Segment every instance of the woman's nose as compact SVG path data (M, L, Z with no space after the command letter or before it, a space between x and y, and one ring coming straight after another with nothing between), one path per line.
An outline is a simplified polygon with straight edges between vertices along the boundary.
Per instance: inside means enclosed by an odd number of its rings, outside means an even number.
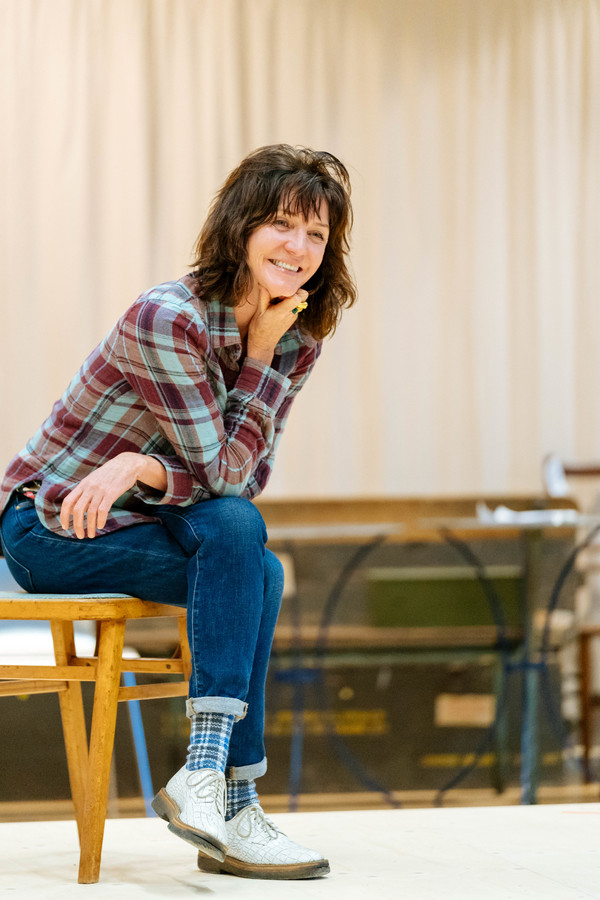
M286 248L291 252L298 254L304 251L306 243L306 234L300 229L291 229L286 238Z

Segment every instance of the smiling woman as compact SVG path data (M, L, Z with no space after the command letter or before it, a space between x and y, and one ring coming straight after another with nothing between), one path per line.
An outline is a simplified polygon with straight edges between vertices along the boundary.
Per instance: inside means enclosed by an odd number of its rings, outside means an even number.
M344 307L352 306L356 298L356 288L347 267L348 238L352 223L352 210L349 200L349 176L345 167L333 154L285 145L272 145L251 153L230 175L216 197L197 242L194 267L210 294L226 305L236 305L251 295L256 277L270 281L269 270L277 263L304 269L288 281L274 282L272 297L291 296L290 289L302 287L310 294L311 302L302 317L302 329L318 341L334 332ZM261 265L259 255L264 256L269 265ZM291 241L283 239L291 231ZM253 272L252 265L260 267Z
M333 331L344 306L353 303L356 293L345 263L351 215L347 169L331 154L279 145L260 149L242 161L218 193L198 242L194 272L148 290L125 312L102 343L91 353L45 422L7 468L0 495L2 541L11 573L26 590L41 592L121 592L187 608L192 667L187 708L192 730L186 763L157 795L152 805L174 833L196 847L206 867L249 877L304 878L327 874L330 866L321 854L295 844L264 817L254 781L267 770L264 742L265 683L273 634L283 591L282 566L266 547L267 533L259 511L249 501L266 486L291 405L316 363L324 335Z

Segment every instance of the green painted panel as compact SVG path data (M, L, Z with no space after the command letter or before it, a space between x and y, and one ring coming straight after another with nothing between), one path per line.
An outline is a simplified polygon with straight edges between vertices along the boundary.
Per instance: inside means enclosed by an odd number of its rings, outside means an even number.
M482 586L472 570L460 568L453 569L429 567L421 569L373 569L367 571L367 605L370 624L375 626L406 627L489 626L495 623L491 608ZM523 625L523 579L521 571L513 566L493 566L486 573L486 578L499 597L506 625L518 627Z

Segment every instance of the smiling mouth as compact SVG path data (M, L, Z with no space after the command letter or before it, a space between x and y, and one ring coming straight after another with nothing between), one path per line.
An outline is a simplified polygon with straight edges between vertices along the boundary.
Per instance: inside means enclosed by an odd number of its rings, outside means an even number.
M301 271L301 267L292 265L279 260L271 259L269 261L276 267L281 270L290 272L296 274Z

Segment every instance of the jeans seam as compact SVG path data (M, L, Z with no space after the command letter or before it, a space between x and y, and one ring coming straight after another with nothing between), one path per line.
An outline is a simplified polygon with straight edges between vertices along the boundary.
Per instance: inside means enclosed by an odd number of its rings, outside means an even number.
M193 589L188 592L188 604L191 605L191 615L188 620L193 624L196 620L197 588L197 584L199 576L199 562L198 555L194 554L194 568ZM193 683L198 687L198 679L197 674L195 654L192 647L192 652L191 656L192 662L192 672L190 682L193 678ZM194 635L192 635L192 646L194 643ZM190 603L190 595L191 597L191 604Z
M188 621L192 622L196 621L196 607L198 596L198 592L197 588L198 584L200 563L199 556L199 551L204 539L199 537L191 523L184 517L168 511L166 514L167 519L171 515L180 523L187 527L198 544L198 548L193 555L195 565L194 570L193 585L188 585ZM195 655L192 651L192 665L191 680L198 688L198 684Z
M53 542L57 536L68 540L72 546L85 546L85 541L96 540L88 538L83 540L72 538L52 532L48 535L35 532L32 529L24 532L27 536L44 541L48 541ZM151 556L157 559L168 560L172 558L169 554L163 554L157 553L147 550L138 550L134 548L128 548L126 553L132 555ZM115 548L110 551L118 555L121 551ZM41 522L42 528L45 528Z

